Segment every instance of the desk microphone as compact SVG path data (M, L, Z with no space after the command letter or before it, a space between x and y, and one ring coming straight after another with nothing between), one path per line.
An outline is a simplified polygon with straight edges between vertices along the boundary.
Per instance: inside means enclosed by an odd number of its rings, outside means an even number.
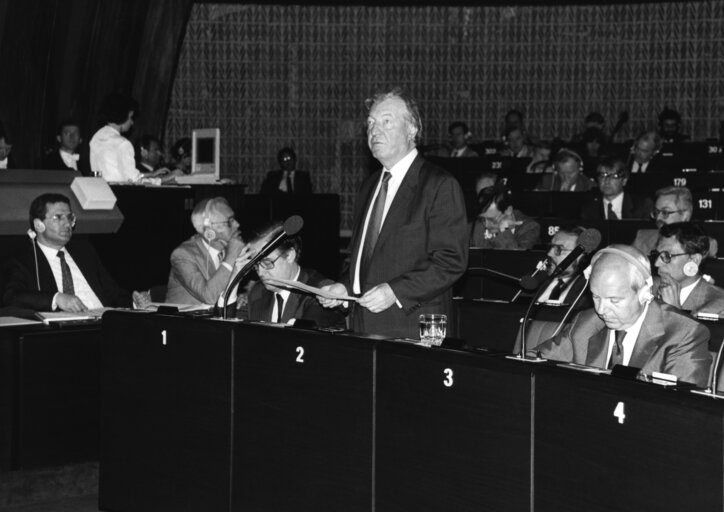
M565 259L558 265L556 267L550 276L551 280L559 276L571 265L572 265L579 256L584 253L589 254L596 250L596 248L600 245L602 237L600 231L594 228L590 228L583 231L578 238L577 245Z
M295 215L288 218L274 236L274 238L265 245L239 272L233 279L227 288L224 297L222 312L222 319L227 319L227 307L229 298L233 290L237 287L239 283L253 268L256 264L270 253L283 241L288 237L296 235L302 228L304 223L301 216Z

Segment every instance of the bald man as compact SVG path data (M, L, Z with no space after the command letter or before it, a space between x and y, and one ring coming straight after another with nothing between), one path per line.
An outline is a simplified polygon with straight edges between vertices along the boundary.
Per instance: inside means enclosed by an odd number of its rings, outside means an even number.
M593 258L589 285L595 307L579 313L570 326L555 337L542 343L532 351L545 358L603 368L611 368L618 364L640 368L642 374L649 375L653 372L672 374L682 380L702 387L706 386L711 359L708 349L709 333L706 328L667 305L662 305L652 300L652 283L650 265L647 258L633 247L624 245L613 245L599 251Z

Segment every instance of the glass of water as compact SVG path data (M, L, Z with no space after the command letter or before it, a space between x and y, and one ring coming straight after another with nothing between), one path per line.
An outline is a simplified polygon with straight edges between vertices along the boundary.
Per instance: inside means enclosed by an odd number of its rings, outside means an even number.
M443 314L424 314L419 316L419 320L420 340L423 345L428 347L434 345L439 347L446 336L447 316Z

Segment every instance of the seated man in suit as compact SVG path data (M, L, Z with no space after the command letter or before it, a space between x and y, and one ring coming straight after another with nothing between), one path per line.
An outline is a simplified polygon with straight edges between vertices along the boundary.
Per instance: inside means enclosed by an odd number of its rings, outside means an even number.
M507 147L501 152L501 156L504 156L516 158L528 158L532 157L533 151L533 147L529 142L524 128L517 126L511 126L504 131L504 140Z
M132 295L118 286L105 269L92 246L83 240L71 242L76 219L71 209L68 198L60 194L43 194L32 201L30 208L30 229L28 233L32 240L26 251L18 254L7 263L4 273L5 291L3 296L5 305L40 311L55 311L80 312L107 307L132 307ZM137 307L143 308L150 303L150 296L146 293L133 292L133 301Z
M162 166L163 154L161 141L155 136L146 134L140 138L136 154L138 156L137 169L147 177L152 177L163 176L171 171L166 167Z
M333 282L311 269L302 268L298 263L301 255L301 240L297 235L286 239L266 257L258 262L255 269L261 281L255 283L249 292L246 311L239 311L239 316L248 320L291 324L300 319L313 321L318 327L345 327L345 318L339 309L326 309L321 306L314 295L308 295L298 291L281 287L275 279L293 280L318 288ZM249 244L255 251L260 249L282 228L281 224L277 223L265 231L254 241Z
M478 196L478 216L472 224L469 243L471 247L494 249L530 249L539 242L540 234L540 226L538 222L513 207L510 193L503 183L499 182L495 185L482 190Z
M450 124L448 131L451 147L449 155L445 155L453 158L462 157L479 157L478 153L469 147L467 144L472 137L467 124L461 121L457 121Z
M171 266L165 301L171 303L196 305L201 304L216 305L221 303L222 297L231 279L249 256L250 249L246 248L239 231L239 224L232 209L223 197L201 200L194 208L191 215L191 221L197 233L177 247L170 256ZM238 259L239 263L235 269Z
M556 278L552 280L538 298L539 302L551 302L565 304L570 304L577 300L582 291L586 288L587 282L581 272L586 257L583 253ZM585 228L578 226L562 226L551 240L545 263L547 275L552 275L560 265L578 245L578 239ZM578 308L590 307L590 294L582 292L586 296L577 302Z
M709 283L702 275L702 267L709 250L709 238L697 225L686 222L665 224L661 227L656 249L652 254L652 258L658 270L659 277L655 280L654 293L662 301L674 307L695 313L702 312L717 314L724 310L724 290Z
M687 187L668 186L656 191L654 207L651 216L656 221L656 229L639 229L632 245L644 254L648 255L655 249L659 236L659 231L662 226L677 222L688 222L692 220L693 210L693 200L691 192ZM710 241L708 257L716 257L718 250L718 244L716 240L710 237Z
M66 119L59 124L56 139L59 145L57 149L43 155L42 162L42 168L50 170L71 170L79 172L85 176L90 176L90 167L87 153L81 154L79 150L82 140L78 123L74 120L70 119Z
M656 131L648 131L639 135L632 146L627 168L629 174L638 173L647 173L666 172L668 167L659 155L663 142L661 137Z
M612 245L593 255L590 286L595 308L580 312L569 326L560 333L532 350L545 358L602 368L613 368L616 364L641 368L642 374L649 375L653 372L672 374L682 380L702 387L706 385L711 359L708 349L709 333L707 328L675 309L654 301L651 289L653 283L648 259L633 247L624 245Z
M582 206L581 211L581 219L589 221L633 219L649 219L653 207L652 200L625 191L625 187L629 177L622 159L615 157L610 157L602 160L597 167L597 177L600 193Z
M666 145L675 147L675 146L690 140L689 135L683 134L680 132L681 124L681 114L675 110L665 107L659 115L658 117L659 133L663 140L663 144Z
M293 149L285 147L278 152L277 158L280 166L280 170L268 172L262 185L260 194L294 193L295 194L312 194L312 187L310 177L308 172L296 169L297 157Z
M587 192L595 186L592 180L583 174L583 162L580 156L575 152L565 148L558 151L553 161L553 173L543 175L535 190L541 191Z

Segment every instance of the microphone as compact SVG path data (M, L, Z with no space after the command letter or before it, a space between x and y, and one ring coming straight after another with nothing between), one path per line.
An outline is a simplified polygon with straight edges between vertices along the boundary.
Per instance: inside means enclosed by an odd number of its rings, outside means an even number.
M289 237L297 234L302 228L304 223L301 216L295 215L288 218L274 236L239 272L233 279L228 286L224 295L222 314L222 318L226 320L228 300L233 290L237 287L239 283L251 270L257 263L269 254L284 240Z
M600 245L602 237L600 232L594 228L587 229L579 236L577 245L571 252L554 270L550 276L551 280L559 276L583 253L589 254L595 250Z
M536 268L533 273L522 276L519 281L521 287L527 291L534 291L544 282L548 279L548 274L545 272L549 264L547 258L536 263Z

